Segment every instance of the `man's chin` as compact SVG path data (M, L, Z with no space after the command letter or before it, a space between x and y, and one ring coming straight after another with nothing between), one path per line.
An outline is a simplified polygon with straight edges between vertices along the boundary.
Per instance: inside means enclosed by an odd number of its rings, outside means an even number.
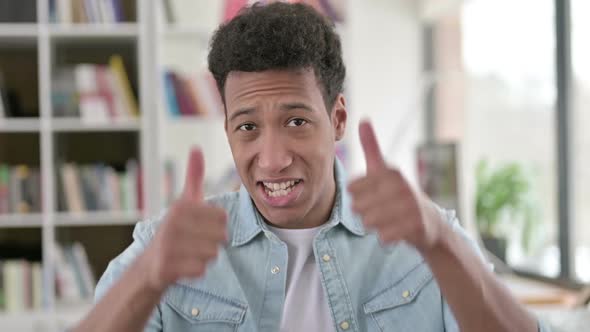
M276 210L271 208L270 212L269 210L263 211L259 211L267 223L273 226L281 228L301 228L296 226L301 223L301 218L298 217L297 214L290 211L272 211L272 210Z

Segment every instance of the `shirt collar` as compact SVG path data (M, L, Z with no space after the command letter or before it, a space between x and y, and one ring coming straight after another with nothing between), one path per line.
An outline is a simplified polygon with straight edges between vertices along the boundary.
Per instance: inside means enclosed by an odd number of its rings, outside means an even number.
M334 167L336 183L336 195L331 215L327 222L323 225L327 228L335 227L336 225L341 224L350 232L358 236L365 236L365 230L362 224L360 217L352 212L351 207L351 197L346 189L347 183L347 175L340 161L336 157ZM256 208L246 188L242 185L239 192L239 204L238 213L234 215L232 221L233 225L232 246L239 246L245 244L251 240L262 231L268 231L268 228L263 218Z

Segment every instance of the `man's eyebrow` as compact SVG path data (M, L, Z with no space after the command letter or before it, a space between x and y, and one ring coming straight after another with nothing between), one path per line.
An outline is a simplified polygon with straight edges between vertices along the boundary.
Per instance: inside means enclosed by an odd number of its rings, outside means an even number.
M235 112L230 116L229 121L233 121L236 118L240 116L247 115L255 112L255 109L253 108L244 108L240 109Z
M284 111L289 111L295 109L304 109L302 110L313 112L313 108L303 103L299 102L293 102L291 103L287 103L281 104L280 109Z

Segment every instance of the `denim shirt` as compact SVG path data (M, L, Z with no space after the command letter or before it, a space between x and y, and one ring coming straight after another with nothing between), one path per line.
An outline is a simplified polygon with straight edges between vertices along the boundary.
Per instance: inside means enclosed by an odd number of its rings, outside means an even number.
M385 247L380 244L376 235L365 230L359 217L352 212L350 198L346 190L346 177L340 163L335 161L337 191L331 216L316 236L313 243L313 251L336 331L382 331L459 332L458 325L436 282L431 271L421 255L411 246L403 242ZM246 189L242 187L240 191L209 198L210 203L223 207L228 213L228 244L220 252L217 259L209 265L205 275L198 279L180 280L168 288L149 320L145 331L236 331L241 332L262 331L275 332L279 330L286 290L287 246L270 231L255 207ZM134 242L122 253L111 262L96 288L96 300L102 297L152 239L159 225L164 219L165 212L155 219L137 223L133 234ZM453 212L440 209L441 216L481 254L477 246L462 230Z

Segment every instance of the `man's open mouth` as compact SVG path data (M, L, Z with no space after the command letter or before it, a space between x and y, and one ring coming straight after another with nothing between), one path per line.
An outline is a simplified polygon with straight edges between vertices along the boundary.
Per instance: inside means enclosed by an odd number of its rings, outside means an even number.
M269 197L279 197L286 196L303 180L288 180L290 181L274 182L268 182L264 181L260 182L263 186L264 190Z

